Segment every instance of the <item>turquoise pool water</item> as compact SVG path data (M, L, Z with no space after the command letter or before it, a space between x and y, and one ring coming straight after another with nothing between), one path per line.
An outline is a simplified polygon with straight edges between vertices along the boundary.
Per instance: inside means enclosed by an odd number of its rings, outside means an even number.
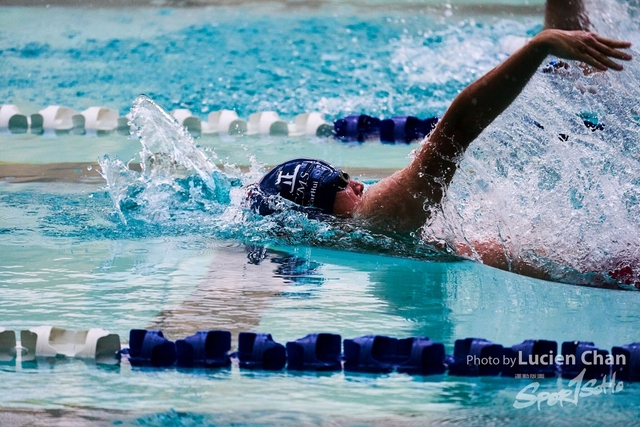
M115 134L97 137L82 135L0 135L0 327L17 330L48 324L71 329L103 327L127 340L131 328L160 328L173 340L207 328L246 331L269 332L281 343L323 330L348 338L371 333L401 337L426 335L452 351L455 339L476 336L509 346L529 338L594 341L602 349L639 340L638 293L533 280L439 254L426 244L337 229L292 215L285 224L245 215L239 206L235 181L250 182L267 166L297 155L318 156L342 166L364 181L377 179L406 164L413 145L345 144L330 139L274 137L201 137L195 141L205 160L167 174L126 172L115 159L140 161L138 139ZM499 42L507 35L528 36L541 29L541 16L527 7L481 14L474 8L389 5L367 8L331 3L289 10L283 5L194 8L2 8L0 30L0 99L30 113L53 103L80 109L102 104L126 114L135 96L145 92L169 110L185 106L204 118L207 112L230 107L246 118L252 112L273 108L286 118L315 109L332 119L354 112L380 116L441 114L459 90L506 56ZM532 380L433 376L248 372L238 369L203 371L133 369L127 362L109 368L77 360L57 359L22 365L0 364L0 424L35 417L35 425L49 425L59 417L69 425L513 425L638 424L639 385L627 383L619 394L584 397L575 404L514 409L515 396ZM516 248L543 247L551 257L577 269L621 250L638 248L638 66L632 63L625 74L565 81L538 75L519 102L476 142L430 235L445 241L453 236L501 236ZM607 34L639 41L634 9L612 2L592 19ZM590 133L577 118L584 111L596 113L607 131ZM188 138L180 138L173 159L184 160L191 149ZM544 380L541 389L552 392L569 387L568 380ZM147 142L144 148L168 151L166 138ZM596 87L598 97L582 93L579 85ZM530 126L529 117L546 125L544 131ZM216 192L201 183L214 175ZM569 142L556 139L560 132L571 132ZM259 264L248 262L258 252L265 257Z

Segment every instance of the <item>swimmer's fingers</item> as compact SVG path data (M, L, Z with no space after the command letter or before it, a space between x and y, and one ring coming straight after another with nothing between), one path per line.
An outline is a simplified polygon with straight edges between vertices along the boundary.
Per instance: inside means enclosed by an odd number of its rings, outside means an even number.
M627 48L631 47L632 44L630 42L611 39L610 39L594 34L596 40L602 44L614 49Z
M623 69L622 65L618 64L612 60L607 55L596 49L591 47L587 47L583 61L592 66L600 70L604 71L608 69L613 69L619 71Z
M632 56L625 52L620 51L618 49L630 47L630 43L601 38L598 36L596 36L596 47L598 51L604 54L609 57L624 60L631 60Z
M620 71L624 68L612 60L611 58L623 60L631 60L631 55L621 51L617 48L627 48L631 43L609 39L590 33L584 40L583 54L585 54L584 61L589 64L601 70L612 69Z
M630 43L623 41L619 41L601 37L593 33L585 31L575 31L545 30L542 37L545 38L551 42L551 53L562 58L581 61L598 69L603 71L610 68L616 70L622 70L622 66L613 61L612 59L629 60L631 56L619 50L629 47Z

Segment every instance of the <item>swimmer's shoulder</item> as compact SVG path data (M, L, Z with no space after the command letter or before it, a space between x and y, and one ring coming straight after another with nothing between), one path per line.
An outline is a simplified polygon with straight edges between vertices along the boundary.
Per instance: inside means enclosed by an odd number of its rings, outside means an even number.
M365 224L367 228L404 233L414 231L425 223L425 219L422 207L424 200L415 197L411 190L406 168L368 187L364 193L360 202L353 212L353 219L361 224Z

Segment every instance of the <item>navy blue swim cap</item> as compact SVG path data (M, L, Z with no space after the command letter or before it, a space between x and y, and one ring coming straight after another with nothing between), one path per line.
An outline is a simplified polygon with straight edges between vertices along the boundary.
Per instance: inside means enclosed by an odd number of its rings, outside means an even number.
M301 158L288 161L275 167L262 178L260 182L250 187L248 196L250 200L251 208L263 215L268 215L277 210L272 196L278 196L293 202L303 208L312 208L327 214L332 214L337 192L347 188L349 180L349 175L327 163L319 160Z

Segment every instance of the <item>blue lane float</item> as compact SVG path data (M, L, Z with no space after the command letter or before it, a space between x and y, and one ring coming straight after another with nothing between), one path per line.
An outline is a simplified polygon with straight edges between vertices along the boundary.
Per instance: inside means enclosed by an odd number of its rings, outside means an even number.
M556 362L558 345L555 341L539 340L525 340L521 344L517 344L509 348L505 347L503 351L503 366L502 375L512 377L523 374L534 375L538 378L548 378L556 376L558 367Z
M436 125L438 121L438 117L433 117L422 120L413 116L402 116L381 120L380 125L380 140L384 143L409 143L420 140L429 135Z
M141 367L170 367L176 362L176 350L175 343L166 339L161 331L157 330L150 330L134 329L130 331L129 350L129 361L132 366Z
M293 370L338 371L342 369L342 353L341 346L342 340L341 335L325 333L310 334L293 342L287 342L286 346L287 360L287 370Z
M344 370L352 372L385 373L391 372L395 369L397 354L397 339L385 336L375 335L368 335L350 339L344 339Z
M447 367L445 363L446 359L445 346L441 343L436 343L426 337L413 337L405 339L398 340L397 355L397 362L398 360L397 372L401 373L425 375L431 375L442 374L446 371Z
M503 346L484 339L474 338L467 338L460 340L456 340L454 346L454 353L452 358L449 358L449 373L453 375L464 376L496 376L501 373L503 366Z
M240 332L238 342L238 351L236 354L241 368L254 369L277 370L283 369L287 362L287 357L285 348L282 344L275 342L270 334Z
M610 374L611 364L607 363L610 359L608 351L597 348L593 342L584 342L575 341L571 342L564 342L561 347L562 363L560 366L561 376L566 379L572 379L579 375L584 370L584 379L602 379Z
M554 378L559 375L566 379L603 380L609 377L619 381L640 382L640 342L613 347L611 352L596 347L593 342L570 341L562 343L561 354L557 354L558 346L555 341L539 340L527 340L507 348L482 338L468 338L455 341L453 355L446 355L444 345L423 337L398 338L376 335L369 335L342 340L340 335L327 333L313 333L284 345L274 341L270 334L243 332L238 335L238 351L230 355L231 333L227 331L200 331L193 335L173 342L164 337L161 330L132 329L129 336L129 347L118 352L117 364L121 356L128 356L129 363L134 367L223 368L231 365L231 359L236 359L241 369L281 370L286 366L291 371L335 371L377 373L397 372L418 375L448 374L454 376L497 376L521 378ZM22 354L22 362L29 361L29 354L38 352L29 350L28 335L21 331L21 341L16 341L16 333L0 327L0 364L16 364L16 354Z
M216 368L227 367L231 365L229 353L231 346L231 333L228 331L200 331L193 335L181 340L176 340L176 365L179 367L195 367Z
M334 122L334 133L335 137L344 141L352 141L363 142L368 139L376 138L380 133L380 124L381 120L377 118L362 114L364 115L352 115L339 119Z
M352 372L389 373L395 371L402 373L427 375L440 374L446 372L444 344L435 343L426 337L413 337L402 339L376 335L368 335L344 340L344 370Z
M613 361L612 370L612 375L616 374L616 379L620 380L636 382L640 382L640 342L637 342L612 348L612 357Z

